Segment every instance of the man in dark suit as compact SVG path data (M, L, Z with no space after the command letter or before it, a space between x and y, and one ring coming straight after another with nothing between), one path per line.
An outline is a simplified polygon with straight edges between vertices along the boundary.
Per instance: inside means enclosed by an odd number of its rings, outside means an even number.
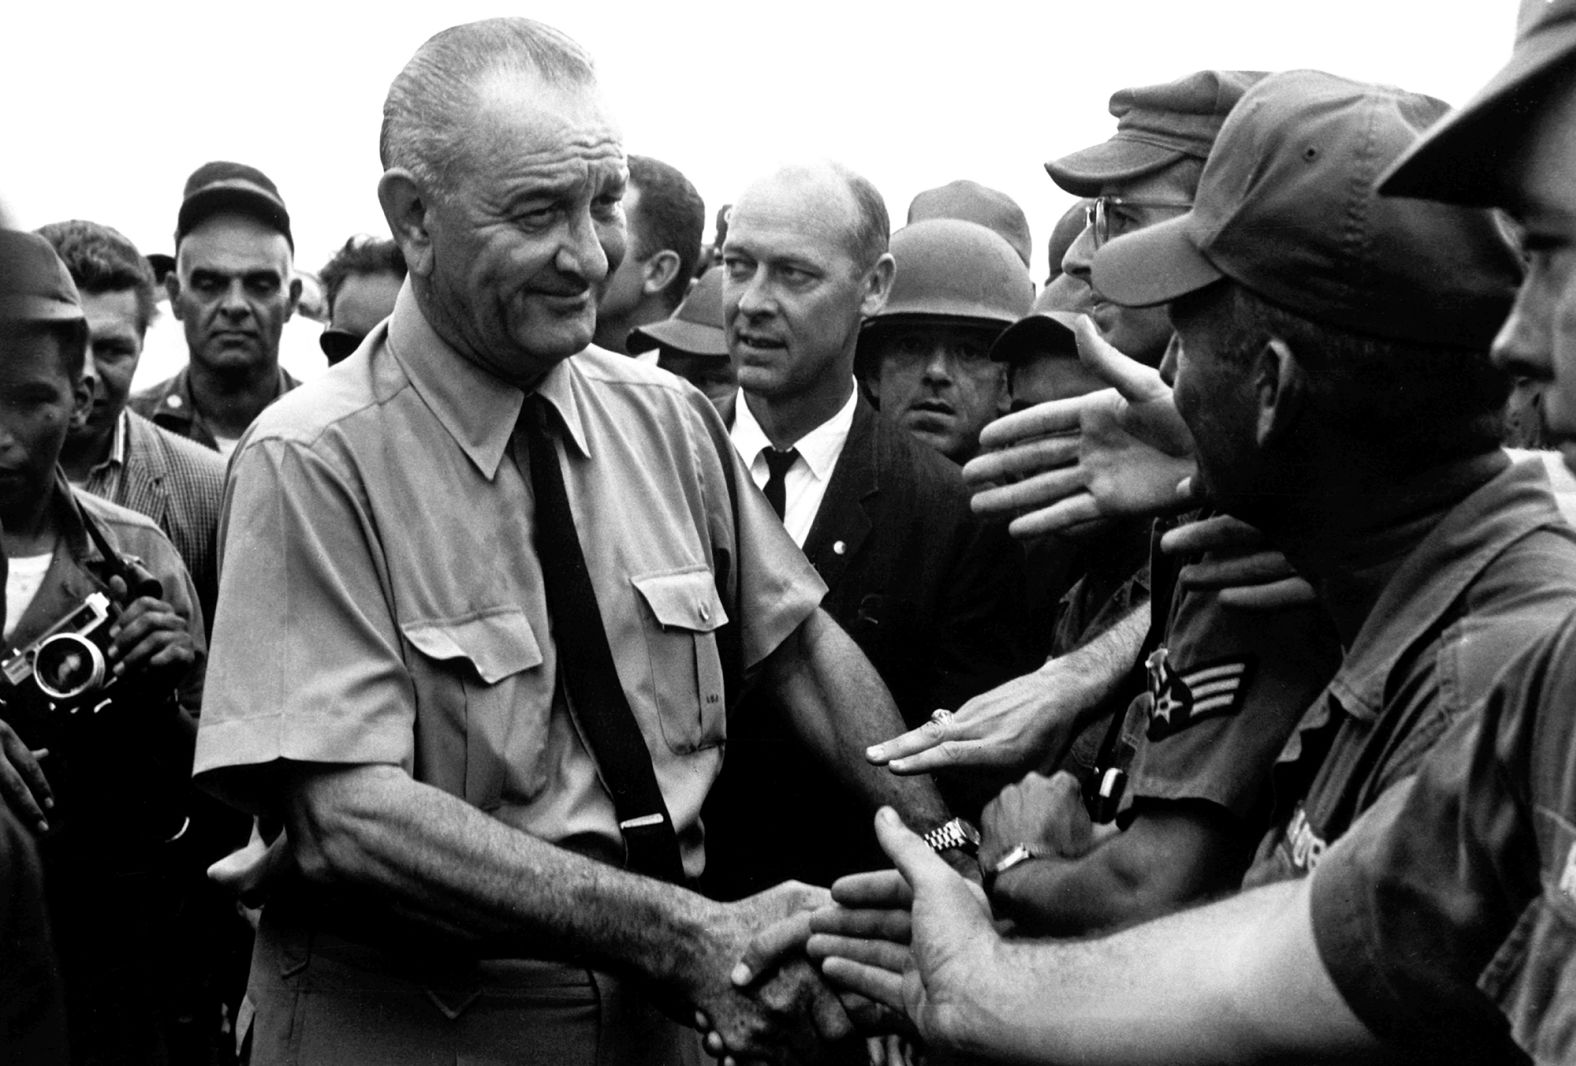
M911 725L999 683L1021 668L1021 552L1000 529L982 527L972 516L958 470L938 453L882 420L854 386L853 365L861 321L881 311L894 275L884 203L868 181L832 163L784 169L752 186L734 207L723 253L725 323L742 397L725 416L751 473L830 588L823 605L869 657ZM849 793L797 750L776 714L737 715L721 782L707 805L711 889L719 895L743 894L787 876L824 884L842 872L882 864L867 824ZM943 782L954 810L977 809L985 796L966 782Z

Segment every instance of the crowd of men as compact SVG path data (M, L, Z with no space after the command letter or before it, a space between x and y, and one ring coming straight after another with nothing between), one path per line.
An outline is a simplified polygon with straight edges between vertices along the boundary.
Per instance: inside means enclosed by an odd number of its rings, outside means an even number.
M517 17L454 26L423 43L388 89L379 139L387 239L352 237L322 270L325 370L304 383L280 366L281 338L304 293L285 196L256 165L216 160L194 170L176 203L173 258L146 255L104 221L0 230L0 1061L23 1063L747 1063L1427 1061L1573 1063L1576 1050L1576 451L1576 0L1523 0L1512 59L1466 106L1317 71L1206 71L1113 93L1114 134L1044 164L1055 187L1080 199L1051 234L1041 286L1025 212L1007 196L965 178L920 194L894 233L881 191L837 161L787 161L735 192L707 248L703 199L674 166L625 152L586 51L552 27ZM131 389L162 300L185 337L186 364L168 381Z

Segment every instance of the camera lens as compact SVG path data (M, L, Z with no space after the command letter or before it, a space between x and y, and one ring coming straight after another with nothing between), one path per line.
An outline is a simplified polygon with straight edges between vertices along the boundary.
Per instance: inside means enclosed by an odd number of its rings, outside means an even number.
M106 674L106 664L103 654L94 643L76 634L60 634L45 641L39 645L34 662L34 677L40 689L46 694L58 700L72 699L102 684Z

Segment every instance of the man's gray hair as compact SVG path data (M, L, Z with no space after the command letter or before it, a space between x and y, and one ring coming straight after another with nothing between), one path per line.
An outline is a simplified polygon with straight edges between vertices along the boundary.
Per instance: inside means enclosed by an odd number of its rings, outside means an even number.
M595 85L595 68L589 53L561 31L531 19L514 17L489 19L451 27L431 37L417 51L391 84L384 105L379 147L384 169L406 168L430 194L445 195L454 188L457 164L465 158L464 147L480 101L480 89L490 80L504 76L534 77L552 86L587 87Z

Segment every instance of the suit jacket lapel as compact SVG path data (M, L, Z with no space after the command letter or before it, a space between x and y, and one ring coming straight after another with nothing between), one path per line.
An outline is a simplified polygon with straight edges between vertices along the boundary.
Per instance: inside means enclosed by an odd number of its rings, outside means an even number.
M879 467L875 429L878 415L862 396L858 401L850 431L804 546L805 553L829 587L835 587L849 559L857 553L873 526L873 510L879 490Z

